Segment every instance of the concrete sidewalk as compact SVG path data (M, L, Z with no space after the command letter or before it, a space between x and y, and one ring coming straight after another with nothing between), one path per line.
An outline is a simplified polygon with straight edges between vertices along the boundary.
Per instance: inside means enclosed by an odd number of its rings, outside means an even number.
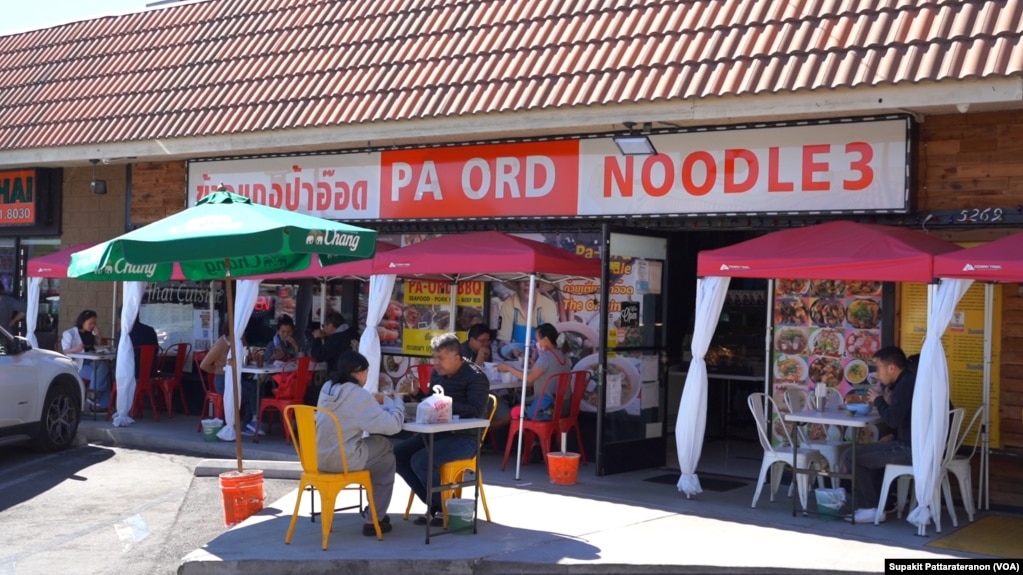
M500 471L501 454L485 452L481 460L486 494L493 522L478 521L478 535L443 535L424 545L424 528L401 521L409 491L398 477L389 513L395 528L380 541L361 535L361 519L351 511L337 513L328 551L320 549L320 524L309 522L309 494L305 494L292 544L283 542L298 490L277 501L268 502L264 510L185 557L179 572L184 575L242 573L248 575L285 573L438 574L628 573L633 574L688 573L877 573L883 571L885 558L981 557L925 547L937 536L917 537L913 525L893 517L881 526L859 525L812 516L793 516L791 503L782 490L774 503L764 494L755 510L750 507L755 480L741 480L742 486L724 491L709 490L688 501L673 485L646 481L667 472L655 469L595 478L592 465L581 467L577 485L551 485L544 464L525 465L518 481L513 470ZM235 468L233 443L206 443L196 429L198 419L178 415L172 420L142 420L127 428L114 428L105 422L84 421L80 431L91 442L110 443L126 447L209 455L197 468L195 481L215 481L218 473ZM294 478L298 468L293 448L285 444L278 431L257 444L244 440L245 468L264 468L267 477ZM357 496L347 493L337 506L351 505ZM422 513L424 507L416 503L412 513Z

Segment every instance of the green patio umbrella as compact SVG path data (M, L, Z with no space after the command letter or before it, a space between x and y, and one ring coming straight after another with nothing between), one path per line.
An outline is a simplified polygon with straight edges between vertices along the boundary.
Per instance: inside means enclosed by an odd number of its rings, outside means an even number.
M222 189L198 201L197 205L72 255L67 277L97 281L165 281L170 279L175 262L179 265L184 277L194 281L266 276L283 272L298 272L308 268L314 255L324 264L365 259L375 255L376 231L253 203L249 199ZM242 472L242 452L238 404L237 369L233 369L235 398L234 414L238 471ZM232 359L237 357L232 290L233 282L226 281Z
M314 253L324 265L369 258L374 255L376 232L316 217L253 203L246 197L219 190L207 196L193 207L72 255L68 276L86 280L147 281L166 281L170 279L174 262L179 263L183 274L190 280L210 280L228 277L257 277L280 273L306 270Z

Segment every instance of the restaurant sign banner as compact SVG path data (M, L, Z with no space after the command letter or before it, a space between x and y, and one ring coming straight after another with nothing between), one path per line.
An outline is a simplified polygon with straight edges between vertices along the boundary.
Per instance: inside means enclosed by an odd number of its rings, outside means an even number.
M256 202L331 219L426 219L636 215L690 215L871 212L905 212L908 208L909 118L899 118L745 127L649 135L658 153L646 156L622 156L610 137L390 150L361 153L189 162L189 206L222 184Z
M34 225L36 217L36 206L35 202L37 177L35 170L0 171L0 225Z

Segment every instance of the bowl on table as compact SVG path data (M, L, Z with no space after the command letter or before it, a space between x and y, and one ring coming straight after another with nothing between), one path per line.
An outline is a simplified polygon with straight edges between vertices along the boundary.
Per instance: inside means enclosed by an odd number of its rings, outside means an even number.
M845 408L851 415L856 416L860 416L867 415L871 410L871 405L867 403L847 403Z

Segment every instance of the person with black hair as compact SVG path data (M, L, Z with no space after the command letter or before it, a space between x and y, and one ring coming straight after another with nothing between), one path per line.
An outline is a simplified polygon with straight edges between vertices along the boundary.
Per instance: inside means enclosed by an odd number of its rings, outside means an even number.
M61 348L64 354L95 351L97 343L102 339L97 323L98 315L95 311L87 309L78 314L75 325L62 333L61 342ZM109 404L112 382L110 365L108 361L92 360L82 360L78 370L82 378L90 380L90 386L94 393L93 398L87 406L93 411L106 411Z
M487 326L483 324L474 324L468 330L467 340L461 343L461 355L478 366L482 366L486 362L490 360L491 354L491 337L490 332Z
M277 329L271 341L265 348L264 356L269 362L280 361L287 362L299 356L302 348L295 336L295 326L293 318L286 314L281 314L277 320Z
M375 396L364 389L367 379L369 364L363 355L353 350L341 354L336 364L336 370L322 386L317 403L318 407L328 410L336 416L341 424L343 445L339 445L334 425L328 418L318 417L316 421L317 446L320 472L343 472L340 450L344 449L349 471L366 470L370 472L373 489L373 502L377 511L382 532L389 532L393 528L386 513L392 496L396 464L391 441L383 436L397 434L402 428L405 411L401 400L381 395ZM375 536L376 532L369 513L364 511L363 535Z
M322 328L312 331L313 338L310 350L310 354L316 362L325 363L329 366L335 366L342 353L355 350L358 342L358 333L356 329L349 326L342 315L337 312L330 312L325 316Z
M433 469L429 469L429 453L423 436L416 435L397 444L394 449L398 474L405 480L419 499L428 505L427 515L416 519L414 524L438 526L442 524L440 493L434 493L428 498L426 491L427 473L432 473L432 485L440 485L440 467L447 462L470 458L476 453L477 445L476 429L438 433L434 436ZM489 398L489 381L481 368L463 358L460 351L460 343L456 334L451 332L434 337L431 341L434 368L430 383L430 392L423 393L417 389L412 395L416 400L431 395L434 386L440 386L446 396L452 399L452 414L464 418L485 418Z
M855 465L855 494L857 505L864 503L874 506L855 509L853 514L856 523L872 523L875 517L876 508L884 502L879 502L884 470L887 463L912 464L911 435L911 415L916 373L911 370L906 356L902 349L896 346L887 346L877 351L872 358L882 390L869 389L866 401L876 408L884 424L892 430L891 439L861 446L857 450ZM842 469L847 473L852 469L851 450L844 453ZM885 521L886 513L882 510L880 521Z

